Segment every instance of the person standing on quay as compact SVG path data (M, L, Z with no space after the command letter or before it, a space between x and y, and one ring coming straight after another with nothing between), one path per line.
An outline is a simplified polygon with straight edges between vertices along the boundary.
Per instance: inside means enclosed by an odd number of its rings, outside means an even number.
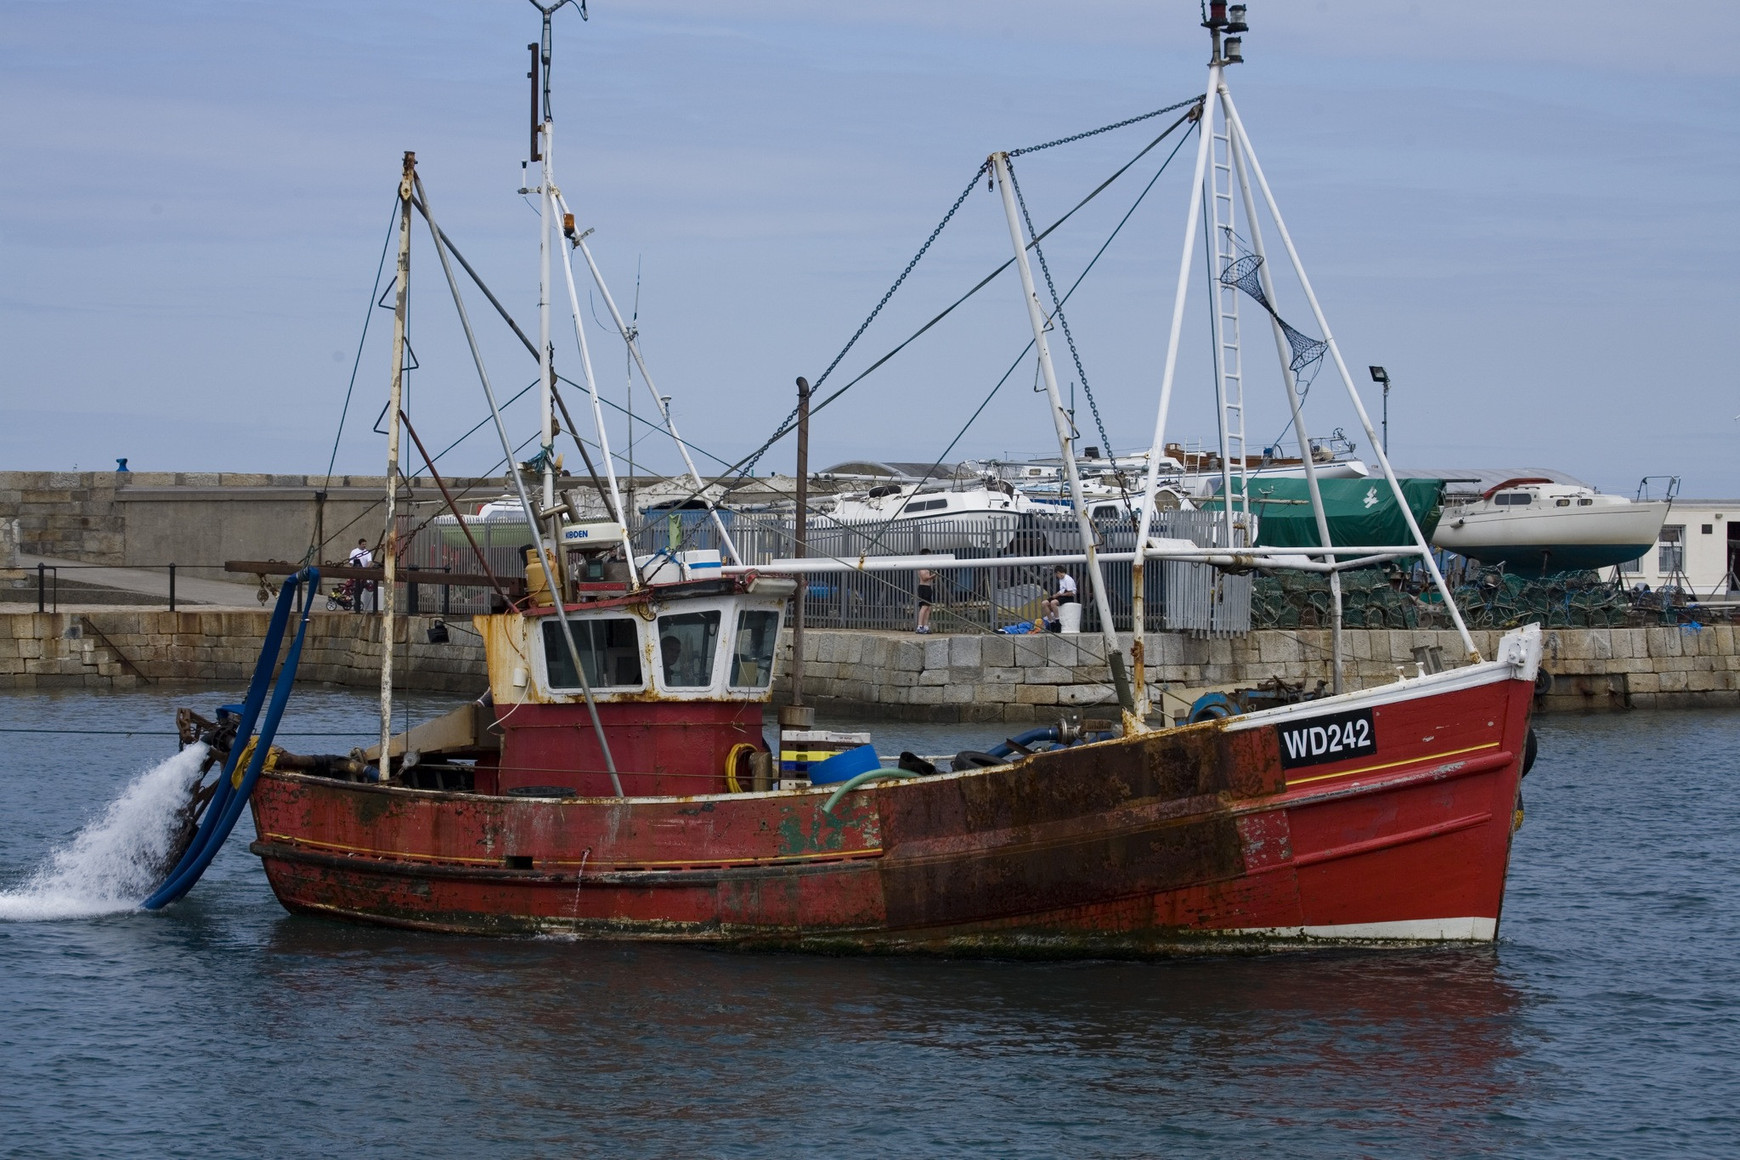
M916 595L917 599L917 624L915 631L920 634L928 634L932 631L929 623L934 596L935 570L921 569L917 573ZM920 554L925 555L930 553L930 549L922 548Z
M359 539L356 546L349 554L349 566L356 568L367 568L372 566L374 561L373 554L367 545L366 539ZM366 596L372 589L370 582L360 578L353 578L351 582L352 590L352 612L362 613Z

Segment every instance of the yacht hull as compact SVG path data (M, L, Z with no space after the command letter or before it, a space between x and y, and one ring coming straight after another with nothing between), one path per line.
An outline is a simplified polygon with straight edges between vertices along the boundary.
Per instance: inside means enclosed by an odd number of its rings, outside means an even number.
M1654 545L1668 510L1667 503L1625 503L1586 508L1516 510L1488 509L1468 512L1446 511L1432 538L1433 545L1488 564L1503 563L1514 572L1533 574L1614 566L1640 558Z

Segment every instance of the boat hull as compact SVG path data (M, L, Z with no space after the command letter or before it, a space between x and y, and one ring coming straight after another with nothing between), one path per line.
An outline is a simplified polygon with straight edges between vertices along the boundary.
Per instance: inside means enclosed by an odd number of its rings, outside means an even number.
M1664 503L1623 503L1584 508L1506 511L1502 509L1446 512L1431 539L1435 546L1489 564L1502 563L1520 575L1602 568L1627 563L1643 556L1654 544L1669 507Z
M289 910L383 924L476 934L566 934L754 948L1069 956L1163 954L1330 943L1415 943L1496 937L1532 698L1532 666L1489 664L1281 710L1034 755L1006 767L873 785L844 796L830 814L827 790L678 798L530 800L360 785L278 772L263 775L252 797L260 855L275 893ZM1289 764L1284 754L1311 743L1347 731L1349 756ZM1351 732L1360 719L1369 729L1356 747Z

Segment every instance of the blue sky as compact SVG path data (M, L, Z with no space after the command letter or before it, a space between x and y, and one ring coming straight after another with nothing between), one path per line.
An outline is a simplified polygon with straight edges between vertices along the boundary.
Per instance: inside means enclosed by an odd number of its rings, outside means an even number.
M0 467L105 469L122 454L139 470L322 471L329 455L391 210L401 150L413 148L442 224L525 323L534 316L536 217L517 193L526 135L526 49L538 20L525 0L401 3L0 0ZM1697 5L1687 28L1646 26L1638 4L1371 3L1255 3L1234 93L1350 365L1391 368L1391 448L1398 463L1554 466L1623 492L1643 474L1681 473L1688 494L1739 496L1740 388L1729 351L1739 302L1740 6ZM1158 107L1201 91L1205 51L1194 0L818 4L787 0L596 0L590 22L557 17L558 170L620 300L631 301L638 267L644 349L687 435L727 461L754 448L792 404L792 377L825 368L990 150L1028 145ZM1027 340L1017 283L1008 275L817 419L813 462L940 455ZM1148 442L1189 174L1188 146L1072 303L1070 321L1114 444ZM413 260L413 417L428 442L445 446L483 413L433 255L420 236ZM841 369L857 370L1008 255L1000 203L982 186ZM1149 140L1136 127L1023 159L1017 168L1036 218L1051 219ZM1050 429L1024 366L959 442L957 456L1048 451ZM338 468L378 473L385 448L367 429L385 397L389 315L378 311L369 334ZM1145 161L1046 247L1056 275L1071 280L1154 169ZM1173 433L1213 438L1205 297L1194 286ZM1251 349L1251 442L1279 433L1286 407L1261 349ZM484 325L492 376L505 389L531 382L534 367L499 327ZM1328 374L1308 404L1314 432L1355 424ZM625 377L621 345L595 325L589 334L602 381L620 400ZM489 469L497 458L484 432L442 460L456 474ZM643 437L636 456L662 470L675 458ZM578 378L568 331L558 366ZM789 444L763 464L790 471Z

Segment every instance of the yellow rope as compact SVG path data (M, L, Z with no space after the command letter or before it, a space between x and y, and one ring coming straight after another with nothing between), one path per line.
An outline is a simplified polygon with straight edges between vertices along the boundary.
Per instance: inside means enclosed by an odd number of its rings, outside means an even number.
M731 748L725 763L725 775L729 791L733 793L740 793L744 792L736 773L737 765L739 758L746 753L752 754L757 751L755 746L747 743L738 743Z

